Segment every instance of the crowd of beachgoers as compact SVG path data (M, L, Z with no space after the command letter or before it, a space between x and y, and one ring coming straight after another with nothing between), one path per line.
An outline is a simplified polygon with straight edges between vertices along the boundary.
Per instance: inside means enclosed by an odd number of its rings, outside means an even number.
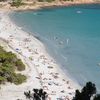
M33 90L33 88L39 89L41 88L48 93L48 100L72 100L72 99L75 94L75 90L80 88L80 86L72 80L72 79L65 75L63 73L59 67L56 63L54 59L47 53L43 44L38 40L30 34L23 31L22 28L15 25L8 16L9 12L0 10L0 45L4 47L7 51L11 51L17 55L23 61L26 66L26 67L25 71L22 71L21 73L27 76L27 81L20 85L16 85L12 83L7 83L3 85L0 86L0 100L15 100L19 99L22 100L26 100L26 98L24 94L24 90L25 91Z

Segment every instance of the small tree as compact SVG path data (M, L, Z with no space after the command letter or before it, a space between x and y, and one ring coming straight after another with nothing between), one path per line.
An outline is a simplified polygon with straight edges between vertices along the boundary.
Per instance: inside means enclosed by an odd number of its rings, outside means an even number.
M92 95L96 93L96 89L95 84L94 84L91 82L87 82L85 87L82 89L82 93L85 93L91 97Z
M75 96L73 100L80 100L81 98L81 94L79 90L76 90Z
M48 95L47 94L44 90L43 92L43 89L33 89L34 93L33 96L33 100L46 100Z
M92 83L92 82L88 82L87 81L86 86L85 85L81 91L80 93L79 90L76 90L75 97L74 96L73 100L90 100L91 96L94 96L92 95L96 93L96 89L95 84Z

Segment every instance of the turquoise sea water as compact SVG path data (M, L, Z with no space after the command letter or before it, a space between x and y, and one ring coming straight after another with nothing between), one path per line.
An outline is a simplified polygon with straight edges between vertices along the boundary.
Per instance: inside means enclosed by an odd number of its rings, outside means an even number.
M35 11L28 11L20 12L22 11L16 12L14 12L10 14L11 19L19 26L23 28L24 30L29 32L33 35L37 37L38 39L44 43L48 51L61 66L61 68L65 73L69 73L71 77L78 81L79 84L82 85L86 82L89 81L91 81L95 83L97 87L99 92L100 92L100 66L97 64L100 63L100 5L80 5L78 6L65 7L53 8L46 8L41 10Z

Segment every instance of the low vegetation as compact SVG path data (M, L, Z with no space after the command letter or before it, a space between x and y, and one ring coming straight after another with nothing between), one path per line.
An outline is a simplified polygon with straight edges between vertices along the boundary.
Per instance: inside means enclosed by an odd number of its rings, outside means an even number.
M16 55L11 52L6 52L0 45L0 84L4 84L6 82L10 82L16 84L20 84L26 80L26 76L19 74L15 73L16 69L17 71L21 71L25 70L25 66L21 60L16 57Z
M12 0L11 6L14 6L18 7L22 5L23 5L22 0Z
M54 0L38 0L38 2L52 2L56 0Z
M22 0L12 0L11 4L10 2L11 6L13 6L18 7L24 5L30 5L26 3ZM52 2L56 0L54 0L37 0L37 2ZM61 1L72 1L73 3L73 0L58 0ZM34 4L34 1L33 2Z
M15 64L16 64L17 70L21 71L25 70L25 66L21 60L19 59L18 59Z
M56 0L54 0L38 0L38 2L52 2ZM74 1L72 0L58 0L61 1Z

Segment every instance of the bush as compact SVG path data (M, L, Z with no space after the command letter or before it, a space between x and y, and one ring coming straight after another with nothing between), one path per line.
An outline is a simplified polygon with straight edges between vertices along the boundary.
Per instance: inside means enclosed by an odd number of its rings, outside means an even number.
M1 76L0 77L0 84L4 84L6 80L7 79Z
M44 0L38 0L38 2L44 2Z
M8 71L10 72L11 70L12 72L15 71L15 65L12 64L8 62L6 62L2 64L2 70L4 68Z
M13 78L15 79L13 79L13 83L15 83L17 85L22 83L25 82L26 78L26 76L19 74L15 74Z
M51 2L56 0L37 0L40 2Z
M53 2L55 0L44 0L47 2Z
M18 7L22 5L22 0L13 0L13 3L12 1L11 6L15 6Z
M18 71L22 71L25 70L25 66L19 58L16 62L16 66Z
M20 74L16 74L15 72L16 68L18 71L21 71L25 69L25 66L20 59L17 58L16 55L11 52L6 52L0 45L0 84L7 82L15 83L16 84L20 84L26 80L26 76Z

